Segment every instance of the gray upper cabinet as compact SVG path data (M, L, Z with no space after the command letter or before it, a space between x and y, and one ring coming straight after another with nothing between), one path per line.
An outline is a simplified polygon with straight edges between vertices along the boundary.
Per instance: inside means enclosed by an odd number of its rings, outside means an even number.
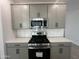
M66 5L48 5L48 21L49 19L48 28L54 29L57 28L64 28L65 24L65 17L66 9Z
M29 5L11 5L11 11L12 9L11 13L12 11L12 17L13 29L22 29L20 28L24 29L29 28Z
M11 10L12 14L12 17L13 29L25 29L30 28L30 20L33 18L38 17L47 18L48 22L48 24L47 24L49 29L59 29L63 28L64 30L65 26L65 22L66 12L66 7L67 9L66 5L58 5L46 4L48 5L44 4L32 4L28 5L20 4L15 4L11 5L12 12Z
M47 18L47 5L30 5L30 18L39 17Z

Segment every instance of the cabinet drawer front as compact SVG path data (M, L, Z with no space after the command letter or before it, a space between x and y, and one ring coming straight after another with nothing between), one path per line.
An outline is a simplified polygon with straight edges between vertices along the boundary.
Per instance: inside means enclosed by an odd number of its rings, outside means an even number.
M51 43L51 47L56 46L57 46L64 47L62 46L70 47L71 45L71 43L69 42L67 43Z
M6 46L9 47L27 47L27 43L7 43Z

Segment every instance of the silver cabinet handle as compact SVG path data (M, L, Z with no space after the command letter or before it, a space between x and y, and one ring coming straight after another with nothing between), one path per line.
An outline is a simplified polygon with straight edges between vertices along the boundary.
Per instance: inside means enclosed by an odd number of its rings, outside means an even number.
M16 54L19 54L20 53L20 49L16 49Z
M62 54L63 52L63 48L59 48L59 53Z
M18 44L14 45L17 46L21 46Z

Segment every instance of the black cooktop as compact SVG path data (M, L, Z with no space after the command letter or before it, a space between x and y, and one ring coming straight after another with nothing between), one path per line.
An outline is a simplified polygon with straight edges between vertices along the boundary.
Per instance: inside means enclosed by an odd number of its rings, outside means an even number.
M30 41L27 43L50 43L49 40L48 40L46 35L32 35L32 37Z

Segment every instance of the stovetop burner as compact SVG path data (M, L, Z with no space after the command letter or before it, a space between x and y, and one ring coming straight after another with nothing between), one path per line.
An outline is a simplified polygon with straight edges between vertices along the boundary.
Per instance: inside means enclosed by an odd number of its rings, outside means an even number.
M50 43L49 40L48 40L46 35L33 35L30 41L28 42L31 43Z

